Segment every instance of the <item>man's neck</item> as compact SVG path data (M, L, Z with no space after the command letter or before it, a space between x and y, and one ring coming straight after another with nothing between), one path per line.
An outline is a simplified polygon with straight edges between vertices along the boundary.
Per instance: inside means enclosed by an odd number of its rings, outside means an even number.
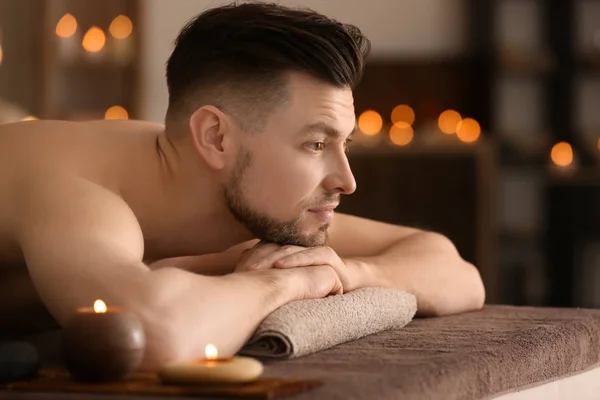
M131 207L138 210L137 214L144 235L146 250L145 258L152 260L175 257L198 255L221 252L235 245L253 238L250 234L231 214L224 203L221 187L204 172L201 163L185 143L172 143L162 132L156 139L154 150L153 165L144 177L151 183L146 193L129 193L127 201ZM136 180L141 177L131 177Z

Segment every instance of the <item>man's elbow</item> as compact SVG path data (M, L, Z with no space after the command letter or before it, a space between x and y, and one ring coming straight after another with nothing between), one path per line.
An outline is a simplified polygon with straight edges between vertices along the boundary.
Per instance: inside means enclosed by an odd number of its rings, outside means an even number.
M446 293L445 299L440 299L434 312L435 316L443 316L481 310L485 303L486 294L484 285L478 270L475 266L461 259L460 267L456 272L458 276L453 288Z
M186 351L192 350L186 342L187 337L182 334L182 308L178 303L176 294L178 290L183 291L187 288L182 285L181 271L169 268L165 268L155 272L151 272L150 278L141 287L136 296L132 296L123 302L128 304L130 310L136 313L143 327L145 336L145 347L144 356L139 369L143 371L155 371L163 365L181 358Z
M465 275L466 282L465 286L466 292L464 296L466 304L466 311L474 311L482 309L485 303L486 295L485 287L478 269L473 264L463 261L466 265L465 270L466 270Z
M435 243L435 248L443 254L443 260L453 267L449 272L451 275L451 286L448 291L443 291L445 298L438 301L434 311L435 316L448 315L480 310L484 307L486 296L485 287L477 267L463 259L452 241L444 235L434 233L429 235L429 240Z

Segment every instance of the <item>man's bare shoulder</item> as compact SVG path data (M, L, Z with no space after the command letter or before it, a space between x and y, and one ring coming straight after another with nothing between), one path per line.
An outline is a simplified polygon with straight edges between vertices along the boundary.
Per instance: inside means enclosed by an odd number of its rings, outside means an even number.
M0 125L0 259L2 255L2 244L9 241L10 231L17 225L15 209L25 201L37 201L46 196L50 199L62 199L69 208L68 198L75 200L81 187L94 188L94 192L98 195L118 198L118 190L123 172L126 168L144 170L150 159L140 143L149 142L147 147L151 150L152 134L162 128L157 124L133 121L100 121L86 122L48 121L32 121L20 123Z
M121 236L130 245L126 247L140 256L143 252L143 242L139 225L132 210L118 194L96 183L77 176L55 174L50 176L32 175L22 181L17 185L14 195L13 234L17 240L23 238L23 232L39 234L46 228L61 225L61 232L85 232L89 230L90 234L109 233L112 238Z

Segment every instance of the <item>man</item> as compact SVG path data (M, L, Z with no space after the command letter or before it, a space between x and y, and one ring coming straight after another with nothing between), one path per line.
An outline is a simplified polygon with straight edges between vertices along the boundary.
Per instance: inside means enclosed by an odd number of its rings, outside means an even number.
M166 67L170 99L165 126L135 121L96 121L90 122L38 121L3 125L0 129L0 249L2 294L0 316L4 326L20 322L13 327L25 329L21 315L38 331L63 324L79 306L90 305L97 299L137 311L147 332L147 352L143 367L151 369L171 360L201 356L207 343L214 343L224 356L237 352L263 318L286 302L344 293L367 285L399 288L417 295L420 315L441 315L479 309L484 301L484 288L476 268L463 260L449 240L438 234L333 213L342 195L352 194L356 186L345 152L355 126L352 90L360 79L370 44L355 27L339 23L315 13L265 4L242 4L210 9L185 25Z

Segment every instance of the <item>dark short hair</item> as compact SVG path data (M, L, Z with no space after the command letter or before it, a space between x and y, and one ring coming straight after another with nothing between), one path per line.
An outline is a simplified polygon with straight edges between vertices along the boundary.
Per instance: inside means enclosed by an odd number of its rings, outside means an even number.
M301 72L335 86L354 89L362 77L365 61L370 51L370 42L357 27L339 22L308 9L292 8L270 3L235 3L207 10L189 21L183 28L175 41L175 47L167 63L166 72L169 100L167 120L184 116L189 117L194 110L203 105L210 104L220 107L231 113L243 127L242 118L253 126L245 126L250 129L257 127L251 120L262 120L286 95L286 72Z

